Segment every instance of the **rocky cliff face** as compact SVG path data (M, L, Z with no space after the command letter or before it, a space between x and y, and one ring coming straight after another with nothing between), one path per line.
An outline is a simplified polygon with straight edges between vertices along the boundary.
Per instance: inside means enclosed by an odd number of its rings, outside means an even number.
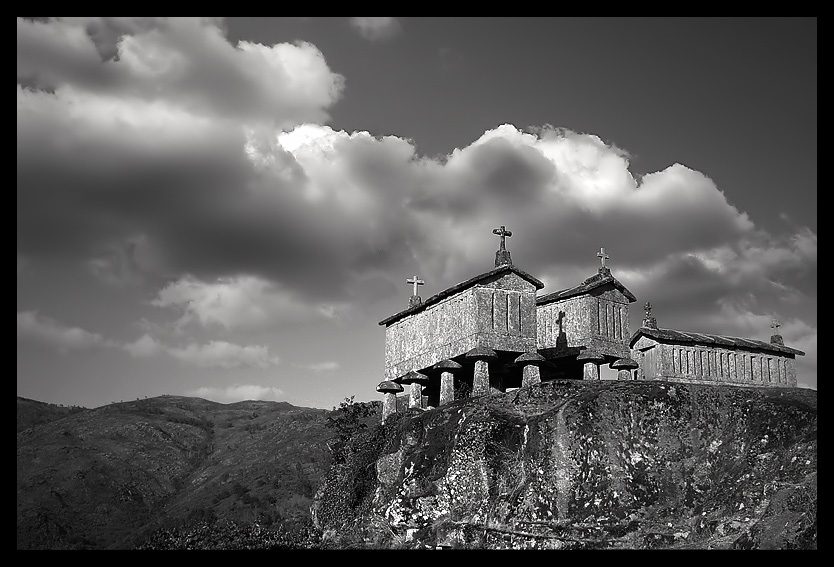
M646 382L607 382L553 381L499 395L462 400L438 409L398 414L369 435L357 438L347 464L333 469L318 492L313 510L318 525L332 538L352 539L374 547L568 548L816 548L817 391L798 389L769 389Z

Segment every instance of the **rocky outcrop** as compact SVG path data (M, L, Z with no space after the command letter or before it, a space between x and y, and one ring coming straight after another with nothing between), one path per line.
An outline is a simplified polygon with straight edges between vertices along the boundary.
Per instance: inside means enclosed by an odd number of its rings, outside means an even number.
M563 381L542 383L504 394L462 400L430 411L410 410L391 419L376 431L355 440L354 459L330 474L317 495L313 513L320 527L332 537L349 532L370 547L564 548L816 548L816 391L787 388L764 389L655 382Z

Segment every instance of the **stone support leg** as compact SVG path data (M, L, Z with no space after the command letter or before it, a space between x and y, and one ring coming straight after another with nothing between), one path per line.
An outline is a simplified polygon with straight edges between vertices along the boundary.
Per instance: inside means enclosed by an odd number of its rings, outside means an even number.
M418 383L411 383L410 387L409 408L422 408L422 386Z
M489 394L489 375L488 362L485 360L477 360L475 363L473 381L472 396L480 396Z
M383 423L387 417L392 414L396 413L396 393L390 392L383 395L382 419Z
M528 364L523 367L522 374L522 382L521 386L524 387L540 383L541 379L540 371L538 365L532 364Z
M454 401L454 378L452 372L442 372L440 380L440 392L439 405L442 406Z
M597 363L591 362L586 362L583 366L583 380L600 380L599 371L599 367Z

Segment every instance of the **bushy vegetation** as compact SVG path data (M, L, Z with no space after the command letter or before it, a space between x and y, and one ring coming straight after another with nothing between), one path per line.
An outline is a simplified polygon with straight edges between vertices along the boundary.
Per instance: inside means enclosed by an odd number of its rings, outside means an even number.
M354 402L355 396L351 396L340 403L338 408L334 407L332 412L327 416L325 426L334 433L334 438L330 441L329 446L334 463L344 463L347 457L348 446L351 439L361 432L368 429L369 418L376 416L379 412L379 404L374 402Z
M324 530L326 544L341 548L366 547L388 547L387 542L377 541L382 527L363 525L361 518L368 518L378 484L376 466L377 460L390 449L390 440L399 438L403 420L407 414L394 414L383 424L376 423L354 434L341 446L339 460L334 462L322 484L314 508L317 525Z
M246 524L210 518L171 528L158 530L135 548L142 550L263 550L314 549L319 547L321 542L318 531L310 521L276 525L267 527L260 524Z

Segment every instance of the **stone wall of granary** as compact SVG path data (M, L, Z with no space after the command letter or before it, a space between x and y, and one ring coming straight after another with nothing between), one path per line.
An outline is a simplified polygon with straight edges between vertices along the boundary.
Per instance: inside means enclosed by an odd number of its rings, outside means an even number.
M394 380L410 371L425 368L442 360L462 354L476 346L476 302L475 289L471 288L460 293L445 299L423 310L399 320L386 327L385 352L385 380Z
M627 345L631 335L629 328L628 299L616 289L610 289L594 295L580 295L538 306L537 318L538 328L538 336L537 345L539 349L554 349L553 354L576 354L579 348L588 348L615 357L629 357L629 349Z
M492 282L486 282L474 288L477 306L475 329L478 334L478 345L494 349L521 353L535 350L537 326L536 311L536 287L514 273L509 273Z
M774 353L700 345L662 344L643 337L634 346L631 357L641 365L637 376L644 379L655 379L695 383L728 383L768 387L796 387L796 372L794 359Z
M593 298L589 296L577 296L557 301L537 307L537 348L542 349L556 348L561 349L574 348L587 345L592 335L592 308L594 304Z
M509 273L490 281L485 281L386 326L385 357L385 380L393 380L412 370L424 370L441 361L462 355L476 346L521 353L535 350L536 331L535 287L514 273Z

